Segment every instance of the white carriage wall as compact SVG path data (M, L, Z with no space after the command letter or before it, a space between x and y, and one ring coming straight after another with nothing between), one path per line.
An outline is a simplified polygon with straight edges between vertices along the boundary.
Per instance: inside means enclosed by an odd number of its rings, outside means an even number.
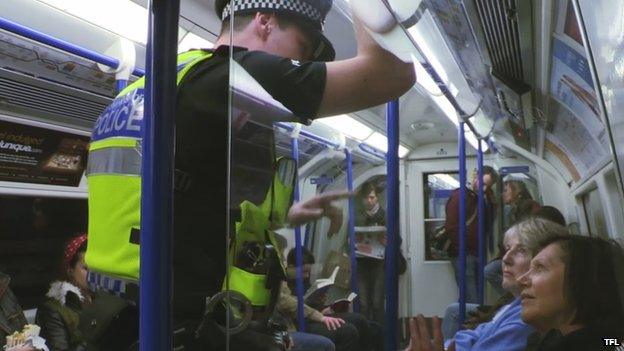
M454 171L458 170L456 144L432 144L416 149L405 163L405 194L401 212L405 224L404 235L404 246L410 259L408 274L409 315L415 315L421 313L427 316L437 315L443 317L446 306L458 300L458 290L451 265L448 261L425 261L424 235L425 231L424 218L424 173ZM474 156L474 150L467 148L468 155L466 168L470 171L476 166L476 160ZM439 153L445 154L442 158Z

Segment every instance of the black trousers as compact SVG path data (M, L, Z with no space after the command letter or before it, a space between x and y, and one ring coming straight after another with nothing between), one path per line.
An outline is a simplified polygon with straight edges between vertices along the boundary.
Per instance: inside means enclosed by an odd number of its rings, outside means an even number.
M225 351L228 343L230 351L286 351L286 346L279 337L277 338L265 330L255 330L252 328L259 327L250 324L247 329L233 335L229 335L229 340L226 340L226 334L217 325L213 320L205 320L198 330L199 337L194 340L194 344L185 344L185 351L194 350Z
M370 333L368 321L363 315L355 313L337 313L330 316L340 318L346 322L355 326L358 332L358 350L369 351L371 343Z
M321 322L306 321L306 332L313 334L324 336L331 340L335 343L336 351L359 351L359 332L355 325L348 322L343 325L339 328L335 330L330 330Z

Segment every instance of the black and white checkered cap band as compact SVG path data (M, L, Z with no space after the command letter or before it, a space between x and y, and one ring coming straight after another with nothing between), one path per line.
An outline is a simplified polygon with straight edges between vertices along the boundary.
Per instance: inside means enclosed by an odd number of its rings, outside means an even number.
M301 0L232 0L229 4L224 7L221 19L223 20L227 18L231 15L231 8L236 12L246 10L283 10L297 13L315 22L319 22L323 23L324 19L320 11L311 5Z

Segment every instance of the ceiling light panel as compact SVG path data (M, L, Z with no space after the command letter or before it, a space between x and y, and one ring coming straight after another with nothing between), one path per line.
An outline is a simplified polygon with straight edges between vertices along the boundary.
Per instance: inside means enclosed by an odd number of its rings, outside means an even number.
M374 132L371 128L347 115L339 115L337 116L322 118L315 120L315 123L323 124L340 132L347 136L355 139L361 141L366 139Z
M375 148L384 152L387 152L388 141L386 136L378 132L374 132L371 136L364 141L365 143ZM401 158L408 154L410 150L402 145L399 145L398 152L398 156Z
M414 68L416 75L417 83L423 87L428 94L433 95L441 95L442 93L438 85L434 81L431 77L429 73L425 70L421 63L418 61L414 55L412 55L413 62Z
M145 45L147 41L148 23L148 14L147 9L129 0L38 0L42 2L115 33L128 39Z

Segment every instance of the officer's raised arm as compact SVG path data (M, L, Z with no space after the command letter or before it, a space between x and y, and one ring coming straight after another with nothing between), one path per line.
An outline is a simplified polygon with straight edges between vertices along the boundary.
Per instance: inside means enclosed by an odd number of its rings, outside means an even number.
M215 47L231 45L243 47L252 52L248 55L242 54L234 57L270 94L302 119L315 118L353 112L375 106L400 97L416 83L413 63L403 61L390 52L382 48L369 34L356 15L366 15L372 2L382 0L352 0L353 6L359 6L353 15L357 46L356 57L334 61L335 52L332 44L322 31L325 18L332 5L333 0L290 0L286 1L218 0L216 4L216 12L222 15L223 23L220 36L216 42ZM229 33L232 7L236 14L233 33ZM393 18L389 18L384 28L397 26Z
M399 97L414 85L416 80L413 64L404 62L378 45L371 37L354 14L354 27L356 34L358 49L357 55L353 58L327 63L327 79L323 97L318 113L319 117L351 112L378 105Z

